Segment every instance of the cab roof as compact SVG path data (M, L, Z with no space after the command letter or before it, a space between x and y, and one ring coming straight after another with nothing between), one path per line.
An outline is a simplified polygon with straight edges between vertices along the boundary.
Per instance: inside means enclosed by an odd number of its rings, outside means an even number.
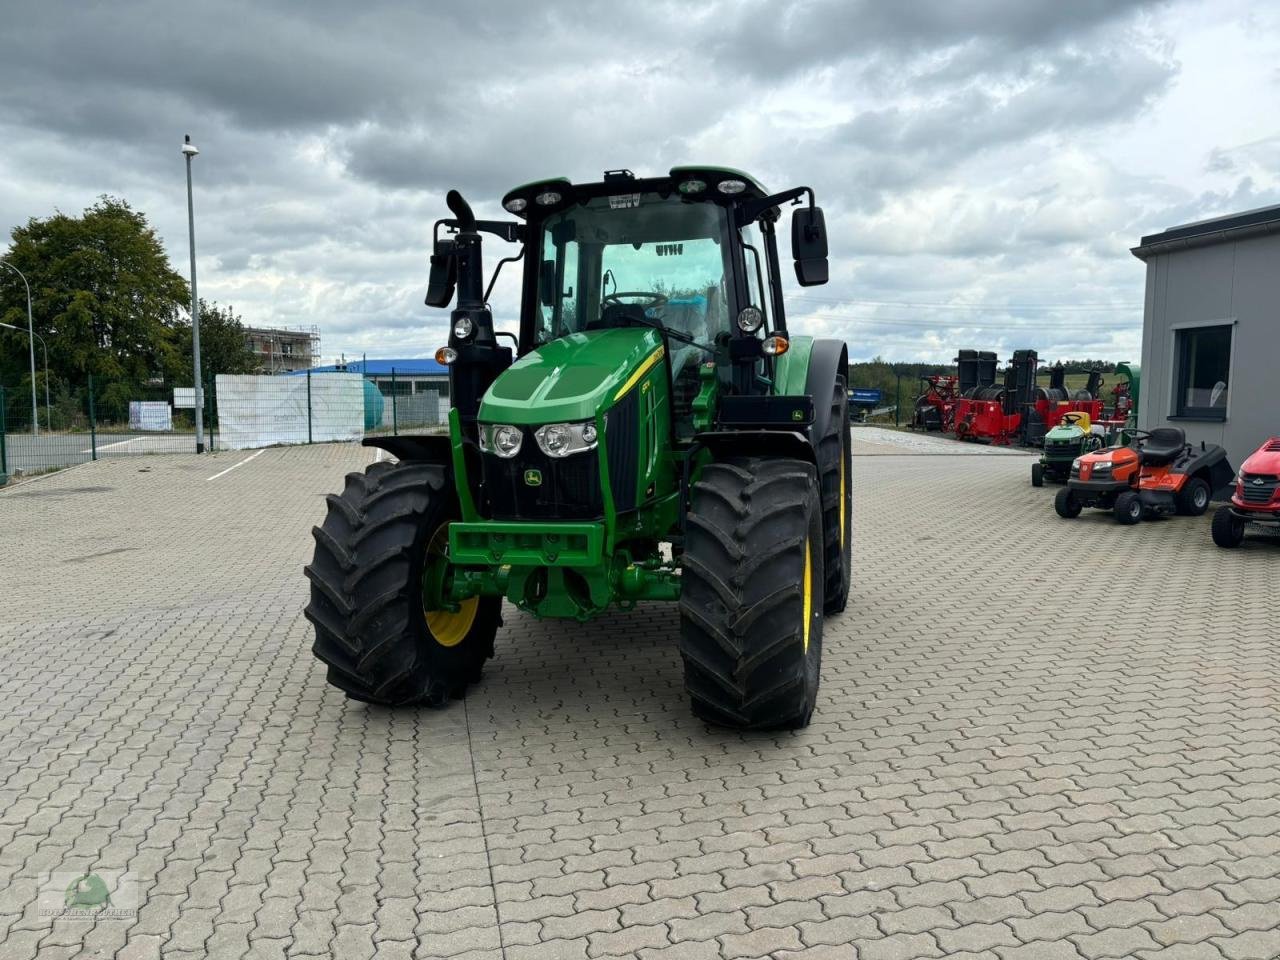
M502 201L504 209L522 218L561 209L580 199L611 195L648 192L668 194L676 190L692 199L717 199L722 200L757 199L768 196L768 192L760 182L749 174L735 168L706 165L674 166L664 177L638 178L629 170L607 170L602 181L574 184L565 176L532 181L514 188L505 194ZM731 184L733 189L721 189L721 183ZM541 201L542 197L556 197L550 202ZM689 185L695 189L681 189L682 184Z

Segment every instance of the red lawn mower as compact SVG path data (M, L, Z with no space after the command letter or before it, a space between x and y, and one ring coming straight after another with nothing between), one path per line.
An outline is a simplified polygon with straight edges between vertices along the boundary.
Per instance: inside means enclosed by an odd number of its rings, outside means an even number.
M1263 443L1244 463L1235 479L1233 494L1229 504L1219 508L1213 517L1212 536L1215 543L1222 548L1236 548L1243 542L1247 528L1251 525L1273 535L1280 535L1280 437L1272 437Z

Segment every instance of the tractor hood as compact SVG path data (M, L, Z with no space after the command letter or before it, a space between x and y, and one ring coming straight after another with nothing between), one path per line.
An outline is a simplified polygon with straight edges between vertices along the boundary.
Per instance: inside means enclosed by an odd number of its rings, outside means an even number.
M629 327L570 334L552 341L523 356L496 379L484 395L477 415L481 422L527 425L588 420L612 406L619 397L664 357L661 335L653 329Z

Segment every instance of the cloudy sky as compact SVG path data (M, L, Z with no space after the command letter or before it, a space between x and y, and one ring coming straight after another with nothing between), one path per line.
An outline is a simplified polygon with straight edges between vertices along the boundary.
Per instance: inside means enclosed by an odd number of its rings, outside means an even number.
M427 356L443 341L445 313L423 307L430 231L449 187L460 187L482 215L498 217L505 188L547 175L594 181L605 168L628 167L645 176L689 161L744 167L775 190L803 182L816 188L832 237L832 283L803 291L788 282L790 327L846 338L855 358L948 360L958 347L1039 348L1042 357L1135 357L1140 335L1144 267L1126 251L1142 236L1176 223L1280 202L1280 7L1266 2L1117 2L1113 0L806 0L799 2L358 3L83 3L9 0L0 34L0 227L60 210L77 213L102 193L123 197L150 217L178 270L186 274L185 180L179 148L184 132L202 149L195 166L200 292L235 307L249 323L320 326L324 355ZM493 303L500 326L514 327L515 283L502 282Z

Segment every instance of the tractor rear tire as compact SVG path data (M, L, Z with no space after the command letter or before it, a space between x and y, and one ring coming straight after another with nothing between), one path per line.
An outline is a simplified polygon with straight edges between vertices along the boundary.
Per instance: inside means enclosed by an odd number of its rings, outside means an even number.
M1177 496L1177 513L1188 516L1201 516L1207 511L1211 498L1211 490L1208 483L1200 477L1192 477L1187 480Z
M327 496L328 512L322 526L312 529L316 544L312 563L304 569L311 582L311 599L304 613L317 631L312 652L328 666L328 681L355 700L393 706L423 703L440 707L478 680L484 661L493 655L494 638L500 622L501 598L483 597L462 601L457 612L432 611L433 630L423 605L423 576L429 552L438 557L449 523L460 516L448 473L436 464L382 462L371 465L365 473L348 473L342 494Z
M1129 490L1118 495L1113 507L1113 514L1116 521L1122 525L1133 525L1139 523L1146 516L1146 511L1137 492Z
M846 608L851 585L852 537L851 483L852 479L851 448L851 432L848 420L848 396L845 377L836 377L828 427L818 446L818 460L821 482L825 560L824 615L839 614Z
M793 729L807 726L814 710L819 682L823 624L821 593L824 577L823 516L814 466L801 460L751 458L708 464L693 488L682 571L680 650L693 713L710 723L741 729Z
M1229 507L1223 506L1216 511L1212 519L1211 532L1214 543L1219 547L1231 549L1239 547L1243 542L1245 535L1245 523L1234 516Z
M1045 472L1044 465L1039 462L1033 462L1031 472L1031 482L1033 487L1039 488L1044 486Z
M1079 499L1071 489L1066 488L1058 491L1054 502L1055 510L1059 516L1065 519L1073 519L1079 516L1082 510L1082 505Z

